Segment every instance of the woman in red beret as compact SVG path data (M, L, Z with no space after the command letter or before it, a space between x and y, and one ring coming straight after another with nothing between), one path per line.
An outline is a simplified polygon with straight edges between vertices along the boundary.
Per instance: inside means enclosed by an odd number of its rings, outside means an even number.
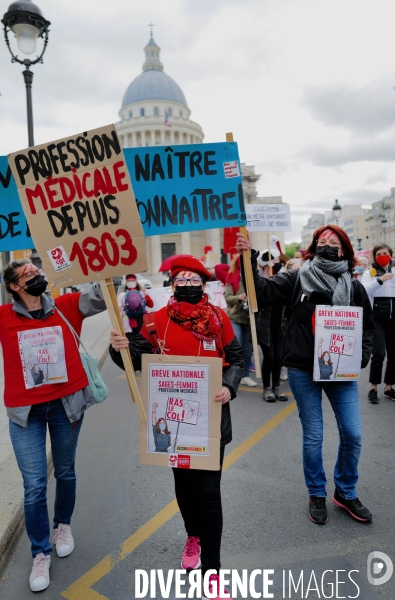
M219 357L223 359L222 387L215 396L215 402L222 402L220 471L173 469L176 498L185 524L187 539L182 556L181 565L183 569L190 570L202 567L202 576L209 570L215 570L218 575L210 575L209 591L217 590L216 598L220 600L219 589L220 549L223 523L220 485L225 445L232 440L232 431L229 401L235 398L244 367L243 352L235 336L230 321L225 312L209 303L205 288L206 281L211 280L211 275L200 261L191 257L176 257L171 264L171 285L173 293L166 307L154 313L156 335L152 335L144 323L139 335L131 343L117 331L113 330L110 337L111 344L110 353L114 362L123 369L123 364L119 349L129 346L135 370L141 370L141 356L144 352L149 354L158 350L157 339L161 340L161 348L166 348L166 354L173 355Z

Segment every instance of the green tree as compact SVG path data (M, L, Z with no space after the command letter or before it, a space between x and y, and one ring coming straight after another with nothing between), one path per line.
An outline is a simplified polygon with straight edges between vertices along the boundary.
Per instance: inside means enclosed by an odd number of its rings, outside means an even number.
M285 251L286 255L290 257L290 258L294 258L296 251L300 249L301 244L297 242L293 242L289 244L286 244L285 247Z

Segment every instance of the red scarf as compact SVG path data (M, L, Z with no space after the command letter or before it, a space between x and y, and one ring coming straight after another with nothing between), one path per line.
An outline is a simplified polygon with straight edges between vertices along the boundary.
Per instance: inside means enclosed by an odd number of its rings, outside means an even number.
M235 270L233 273L229 272L226 279L226 284L231 285L232 285L234 295L236 295L238 291L240 284L240 279L241 275L240 268L240 257L236 260Z
M170 297L167 306L167 312L170 318L186 330L191 330L193 334L199 339L204 340L209 340L218 338L222 323L222 317L219 309L208 302L208 295L204 294L202 299L196 304L191 304L184 301L178 303L174 296Z

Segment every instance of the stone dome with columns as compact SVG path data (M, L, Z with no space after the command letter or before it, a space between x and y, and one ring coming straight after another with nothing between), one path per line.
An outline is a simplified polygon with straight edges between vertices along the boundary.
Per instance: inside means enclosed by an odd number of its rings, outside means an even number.
M144 48L145 60L142 67L143 71L130 83L125 92L119 114L121 120L115 125L123 148L162 145L197 144L203 143L204 135L202 128L189 118L191 113L184 94L178 84L166 73L160 59L160 48L155 42L151 31L149 42ZM203 247L208 244L220 253L220 235L218 229L201 232L197 231L149 237L146 244L148 265L148 271L153 281L163 279L163 275L158 275L158 270L164 259L176 253L192 254L197 257L203 256Z
M115 124L123 147L153 146L157 145L201 143L205 137L200 125L189 119L191 112L181 89L175 81L164 72L164 67L160 60L160 48L155 42L151 31L149 42L144 48L145 56L145 61L142 66L143 70L130 84L125 92L119 114L121 121Z
M150 39L144 49L145 59L143 70L130 84L125 91L119 115L121 119L116 126L123 148L160 145L199 144L203 142L204 136L202 127L190 119L190 112L184 94L178 84L164 72L164 67L160 60L160 47L154 42L151 25ZM204 248L209 245L218 262L227 260L223 252L223 232L217 228L203 231L196 231L148 237L146 241L148 273L154 284L163 281L163 275L157 273L162 261L174 254L191 254L199 258L204 254ZM241 167L244 196L246 203L281 202L281 198L257 198L256 183L261 175L255 174L255 168L241 163ZM252 236L256 248L262 248L266 238L254 232Z

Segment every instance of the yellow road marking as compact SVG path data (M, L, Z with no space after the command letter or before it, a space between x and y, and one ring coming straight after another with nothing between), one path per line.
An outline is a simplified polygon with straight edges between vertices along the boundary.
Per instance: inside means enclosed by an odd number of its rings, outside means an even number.
M174 499L121 544L118 552L109 554L72 584L69 588L60 594L68 600L110 600L109 598L98 593L91 588L153 534L178 512L178 504ZM250 436L225 457L223 471L230 467L277 426L296 410L296 403L292 402Z

